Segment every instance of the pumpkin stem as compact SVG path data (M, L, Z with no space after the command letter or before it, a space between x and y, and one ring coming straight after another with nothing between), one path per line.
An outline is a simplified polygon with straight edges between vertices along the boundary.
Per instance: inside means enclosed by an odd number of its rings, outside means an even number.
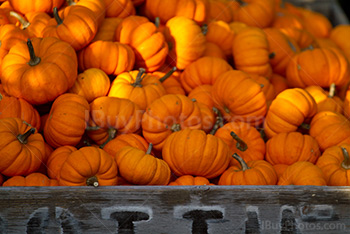
M145 76L142 75L144 74L146 70L143 68L139 68L139 71L136 78L135 82L131 84L132 86L137 87L142 87L141 83L143 79Z
M146 152L147 155L151 154L152 148L153 148L153 144L151 143L149 143L149 146Z
M35 133L35 128L30 128L28 131L23 134L19 134L17 137L17 139L18 139L20 143L25 144L27 144L29 136L30 136Z
M174 132L182 130L181 129L181 125L179 124L173 124L171 128L171 130Z
M209 25L205 24L201 27L201 28L202 33L205 37L208 31L208 26Z
M344 169L349 170L350 168L350 159L348 151L345 149L347 148L341 147L343 153L344 159L344 160L341 165Z
M0 102L3 98L3 96L0 92Z
M296 47L294 45L291 41L287 40L288 45L290 46L294 53L295 52L296 54L297 51Z
M242 0L236 0L236 2L238 2L241 6L245 6L249 4L247 3Z
M96 176L91 176L93 177L89 177L86 181L86 185L88 186L92 186L97 187L99 186L99 184L98 180Z
M106 141L98 147L102 149L103 149L106 144L110 141L116 137L117 131L117 130L113 128L109 128L108 131L108 137Z
M304 123L303 122L300 126L300 128L307 130L310 130L310 124Z
M173 74L177 69L175 66L173 67L172 68L172 69L166 73L163 77L158 80L161 82L163 82Z
M224 122L221 112L215 107L213 107L213 111L216 115L216 121L212 129L209 134L214 135L220 127L224 126L223 120Z
M336 89L335 83L332 83L330 86L328 97L331 98L333 98L335 95L335 87Z
M240 138L239 138L237 134L232 131L231 130L230 134L233 138L233 139L237 141L236 146L236 148L243 152L247 150L248 148L247 144Z
M68 6L77 5L75 4L77 3L72 0L66 0Z
M30 39L28 39L27 42L27 46L29 51L30 57L30 61L27 63L31 66L34 66L39 64L41 60L41 58L36 56L34 50L32 43Z
M276 55L275 52L273 52L269 54L269 59L273 59Z
M154 23L157 28L159 28L161 23L160 24L160 19L161 18L157 17L156 16L155 21Z
M88 131L93 131L98 130L101 128L98 126L87 126L85 130Z
M59 16L57 7L54 7L53 10L53 14L55 19L57 23L57 25L61 25L63 22L63 21Z
M22 29L25 29L30 26L30 23L27 21L20 15L16 12L14 11L10 11L10 16L14 17L21 23L22 27Z
M243 159L244 158L242 158L236 153L235 153L231 156L238 161L241 166L243 172L244 171L250 169L246 163Z

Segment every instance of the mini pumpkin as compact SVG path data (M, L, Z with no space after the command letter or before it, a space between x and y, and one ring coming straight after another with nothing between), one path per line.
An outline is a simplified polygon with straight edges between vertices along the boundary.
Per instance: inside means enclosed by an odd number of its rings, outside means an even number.
M27 1L24 2L19 0L9 0L10 5L14 10L23 14L25 14L29 12L41 12L52 13L54 7L60 8L64 3L66 1L62 0L50 0L43 2L39 0Z
M235 34L231 29L229 24L228 23L221 20L214 20L216 21L212 21L207 24L207 30L205 35L207 42L211 42L214 43L220 47L223 51L226 56L228 56L232 55L232 42L234 39Z
M208 185L214 185L214 184L210 182L207 178L199 176L185 175L179 177L174 181L171 182L167 185L172 186L177 186L175 185L182 186L189 186Z
M104 150L112 156L115 156L117 152L126 146L130 146L136 148L137 148L146 152L148 148L149 144L142 136L132 133L125 133L127 134L122 134L117 136L106 144L103 148Z
M57 180L48 178L47 176L41 173L35 172L36 173L32 173L26 176L14 176L5 181L3 184L4 187L9 186L58 186L58 182Z
M70 154L78 149L72 146L70 146L66 145L68 146L63 146L59 147L56 149L48 156L46 164L47 168L47 175L52 179L57 179L57 181L59 177L59 173L62 166L65 161Z

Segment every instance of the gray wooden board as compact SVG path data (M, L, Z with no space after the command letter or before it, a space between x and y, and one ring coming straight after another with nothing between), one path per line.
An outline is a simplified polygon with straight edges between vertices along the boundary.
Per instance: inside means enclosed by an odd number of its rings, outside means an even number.
M306 186L108 186L95 188L91 187L58 187L0 187L0 233L128 233L177 233L181 234L192 233L322 233L350 233L350 188L346 187Z

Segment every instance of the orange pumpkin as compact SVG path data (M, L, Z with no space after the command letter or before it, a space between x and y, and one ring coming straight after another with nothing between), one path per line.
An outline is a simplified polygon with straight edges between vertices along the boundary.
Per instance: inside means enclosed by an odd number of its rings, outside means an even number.
M346 84L350 76L350 72L349 63L344 55L340 50L333 48L316 48L312 49L305 50L295 55L290 62L287 67L286 73L286 77L290 87L297 87L304 88L311 85L317 85L326 88L330 86L333 82L337 86L342 86ZM313 65L317 64L317 66Z
M230 122L221 127L216 131L215 135L224 141L229 147L231 151L231 154L237 153L246 162L257 160L263 160L265 155L265 143L258 130L247 123L236 121L234 122ZM238 161L232 157L229 166L238 165Z
M266 115L264 123L264 131L268 138L270 138L279 133L284 132L291 132L295 131L304 123L308 122L317 112L317 106L315 101L313 98L306 90L298 88L294 88L292 89L287 89L281 92L272 102Z
M119 150L126 146L130 146L136 148L137 148L146 152L148 148L149 143L141 136L136 134L131 133L127 133L127 134L118 135L104 146L103 149L112 156L114 157Z
M74 93L84 97L89 103L93 101L95 98L107 95L110 88L110 80L106 73L100 69L96 68L88 68L83 72L79 74L74 84L69 90L70 93Z
M205 35L207 42L211 42L216 44L217 45L222 49L226 56L228 56L232 55L232 42L234 39L235 33L231 30L230 25L226 22L219 20L215 21L212 21L208 23L207 28Z
M310 162L304 161L298 161L300 162L296 162L288 167L283 173L279 179L278 184L279 185L303 185L326 186L327 184L326 179L325 181L325 176L320 168Z
M56 38L49 37L47 38L34 38L26 43L22 42L13 46L2 62L1 70L2 72L1 82L5 91L10 95L27 100L30 104L43 104L53 100L60 95L67 91L74 83L77 77L77 57L73 48L67 43Z
M258 125L262 123L267 110L266 99L260 85L253 80L247 73L237 70L231 70L220 75L216 80L212 88L212 95L215 107L219 109L223 116L228 121L234 121L238 120L252 124Z
M324 111L316 114L312 119L309 132L311 136L315 138L318 143L320 147L321 151L323 151L332 146L339 145L345 143L350 143L350 123L348 119L343 115L339 113L335 112L328 111Z
M169 51L167 59L170 64L177 67L178 69L183 70L190 64L202 56L205 50L206 39L202 32L201 27L194 21L188 18L181 16L176 16L167 21L165 31L165 38L169 45Z
M136 13L135 7L134 6L131 0L103 0L105 3L106 14L106 18L114 17L125 18L130 15L135 15Z
M203 185L213 185L215 184L211 183L210 182L207 178L199 176L185 175L179 177L174 181L171 182L167 185L172 186L177 186L175 185L182 186L191 186L196 185L194 186Z
M188 128L193 129L202 129L202 115L199 106L189 98L183 95L168 94L157 99L148 106L145 112L142 117L142 132L145 139L149 142L153 144L154 149L161 150L167 137L169 137L173 132Z
M0 92L0 119L4 118L15 117L19 118L25 121L32 126L37 129L40 129L41 124L40 117L38 112L33 106L23 99L4 95Z
M178 176L186 175L201 176L209 179L219 176L228 166L230 158L230 151L227 145L219 138L210 134L206 134L203 130L185 129L172 133L166 140L162 150L163 159L167 162L172 171Z
M206 17L206 22L217 21L221 20L219 21L229 22L233 21L233 15L232 11L230 7L228 7L228 1L226 0L208 0L208 5L207 9L208 9Z
M119 150L114 157L119 171L121 176L128 181L134 184L143 185L166 185L170 182L171 173L170 169L168 165L164 160L157 158L150 154L152 149L152 145L151 143L146 152L142 150L130 146L126 146Z
M58 181L59 185L66 186L112 186L117 184L118 169L113 157L103 150L96 147L91 146L87 146L79 149L70 153L62 165L59 171Z
M129 16L124 18L121 23L117 26L115 34L115 40L121 43L131 46L135 53L135 66L138 68L145 68L147 72L152 72L157 70L165 63L166 57L168 53L168 45L165 40L163 33L159 32L156 27L154 23L150 22L146 17L140 16Z
M122 19L123 18L115 17L111 17L107 18L104 18L101 24L98 28L98 30L93 40L91 41L94 42L99 40L106 41L114 41L116 28L121 23Z
M299 8L301 9L302 21L303 19L305 29L310 32L310 33L316 37L325 38L329 37L330 34L333 27L329 19L324 15L319 12L311 10L304 8Z
M303 50L312 47L317 48L318 46L316 39L311 33L304 29L295 28L291 27L287 27L283 28L280 28L280 31L296 42L301 50Z
M215 57L226 60L226 56L222 49L216 44L211 42L206 42L206 48L203 54L203 57L209 56L211 57Z
M45 149L44 140L41 134L37 133L35 129L29 126L19 118L7 118L3 119L0 119L0 140L0 159L2 163L0 165L0 173L6 176L27 175L38 170L45 156Z
M252 75L249 76L258 83L262 88L262 90L265 96L268 107L274 99L275 99L276 95L275 89L273 85L271 84L270 79L266 78L267 77L252 74Z
M318 160L316 165L321 169L329 186L350 186L350 160L349 156L350 144L342 144L338 146L333 146L326 149Z
M350 35L350 25L345 24L342 24L335 26L331 31L329 38L341 49L348 59L350 59L350 43L348 39Z
M238 154L234 153L233 156L239 163L239 166L231 166L221 175L219 180L218 185L276 185L278 178L276 172L271 164L263 160L258 160L250 161L246 163Z
M86 7L78 5L73 6L69 6L63 9L59 15L57 8L53 9L54 18L50 19L47 25L43 31L43 37L55 37L70 44L73 48L77 51L83 48L89 44L95 36L97 32L98 26L95 13L93 11Z
M131 47L122 43L110 41L100 41L100 40L91 43L83 49L78 52L79 69L83 71L89 68L98 68L105 72L108 75L118 75L122 73L130 70L134 67L135 59L135 54L131 48Z
M79 143L85 131L86 126L88 121L89 121L87 113L89 113L90 108L88 103L85 98L79 95L70 93L66 93L56 98L52 105L49 115L44 127L44 136L47 143L54 148L61 147L59 146L69 145L73 146Z
M98 26L100 26L101 25L103 20L105 19L106 9L105 1L103 0L66 0L68 6L72 6L77 5L86 7L92 11L95 15Z
M289 87L287 83L287 81L285 77L279 75L274 73L269 80L269 82L273 85L275 92L275 97L280 93L286 89L290 88Z
M182 86L180 81L179 80L179 75L174 75L175 72L177 68L175 67L172 68L172 69L167 72L158 71L151 73L152 75L158 77L163 86L166 91L167 94L178 94L185 95L185 91Z
M5 181L3 184L4 188L6 186L58 186L58 182L57 180L48 178L47 176L41 173L35 172L37 173L32 173L24 177L25 176L14 176Z
M282 164L277 164L273 165L273 166L278 177L278 179L281 177L284 172L289 166L290 165Z
M145 69L140 68L138 71L136 70L131 71L120 74L114 79L111 85L108 95L110 97L115 97L128 99L132 101L136 104L143 110L144 110L155 100L166 94L166 91L162 84L159 80L159 78L150 74L145 74Z
M235 37L232 48L232 53L236 69L252 74L261 75L261 76L270 77L272 74L272 68L270 64L270 53L269 44L265 32L261 29L254 27L248 27L241 30Z
M214 101L212 97L212 85L206 84L202 84L204 85L200 85L193 89L189 92L188 97L191 99L195 99L197 102L205 105L211 109L214 107Z
M50 0L43 2L41 0L23 1L25 2L18 0L9 0L9 2L11 6L14 10L23 14L25 14L29 12L41 12L52 13L54 7L60 8L63 4L66 1L62 0Z
M56 149L48 156L46 164L47 168L47 175L52 179L57 179L57 181L59 177L59 173L62 166L65 161L70 154L78 149L72 146L70 146L66 145L68 146L63 146L59 147Z
M182 85L187 93L188 93L195 88L201 85L213 85L217 78L222 74L233 69L229 63L226 60L214 57L210 57L202 57L188 65L181 74L180 79Z
M266 143L266 154L265 159L273 165L280 164L292 165L294 163L298 161L308 161L315 164L317 160L321 154L319 146L316 140L312 136L308 135L304 135L299 132L290 132L286 133L280 133L276 135L269 139Z

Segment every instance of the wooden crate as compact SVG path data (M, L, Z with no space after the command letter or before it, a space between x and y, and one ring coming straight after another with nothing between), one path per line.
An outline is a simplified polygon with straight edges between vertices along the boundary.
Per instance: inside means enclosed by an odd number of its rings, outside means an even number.
M281 233L285 234L318 233L350 233L350 188L346 187L288 186L118 186L107 187L0 187L0 234L27 233L125 233L159 234L163 233L176 234L194 233L198 234L211 233L229 234L236 233ZM315 10L327 16L334 25L350 23L337 2L332 0L289 0L294 4Z

